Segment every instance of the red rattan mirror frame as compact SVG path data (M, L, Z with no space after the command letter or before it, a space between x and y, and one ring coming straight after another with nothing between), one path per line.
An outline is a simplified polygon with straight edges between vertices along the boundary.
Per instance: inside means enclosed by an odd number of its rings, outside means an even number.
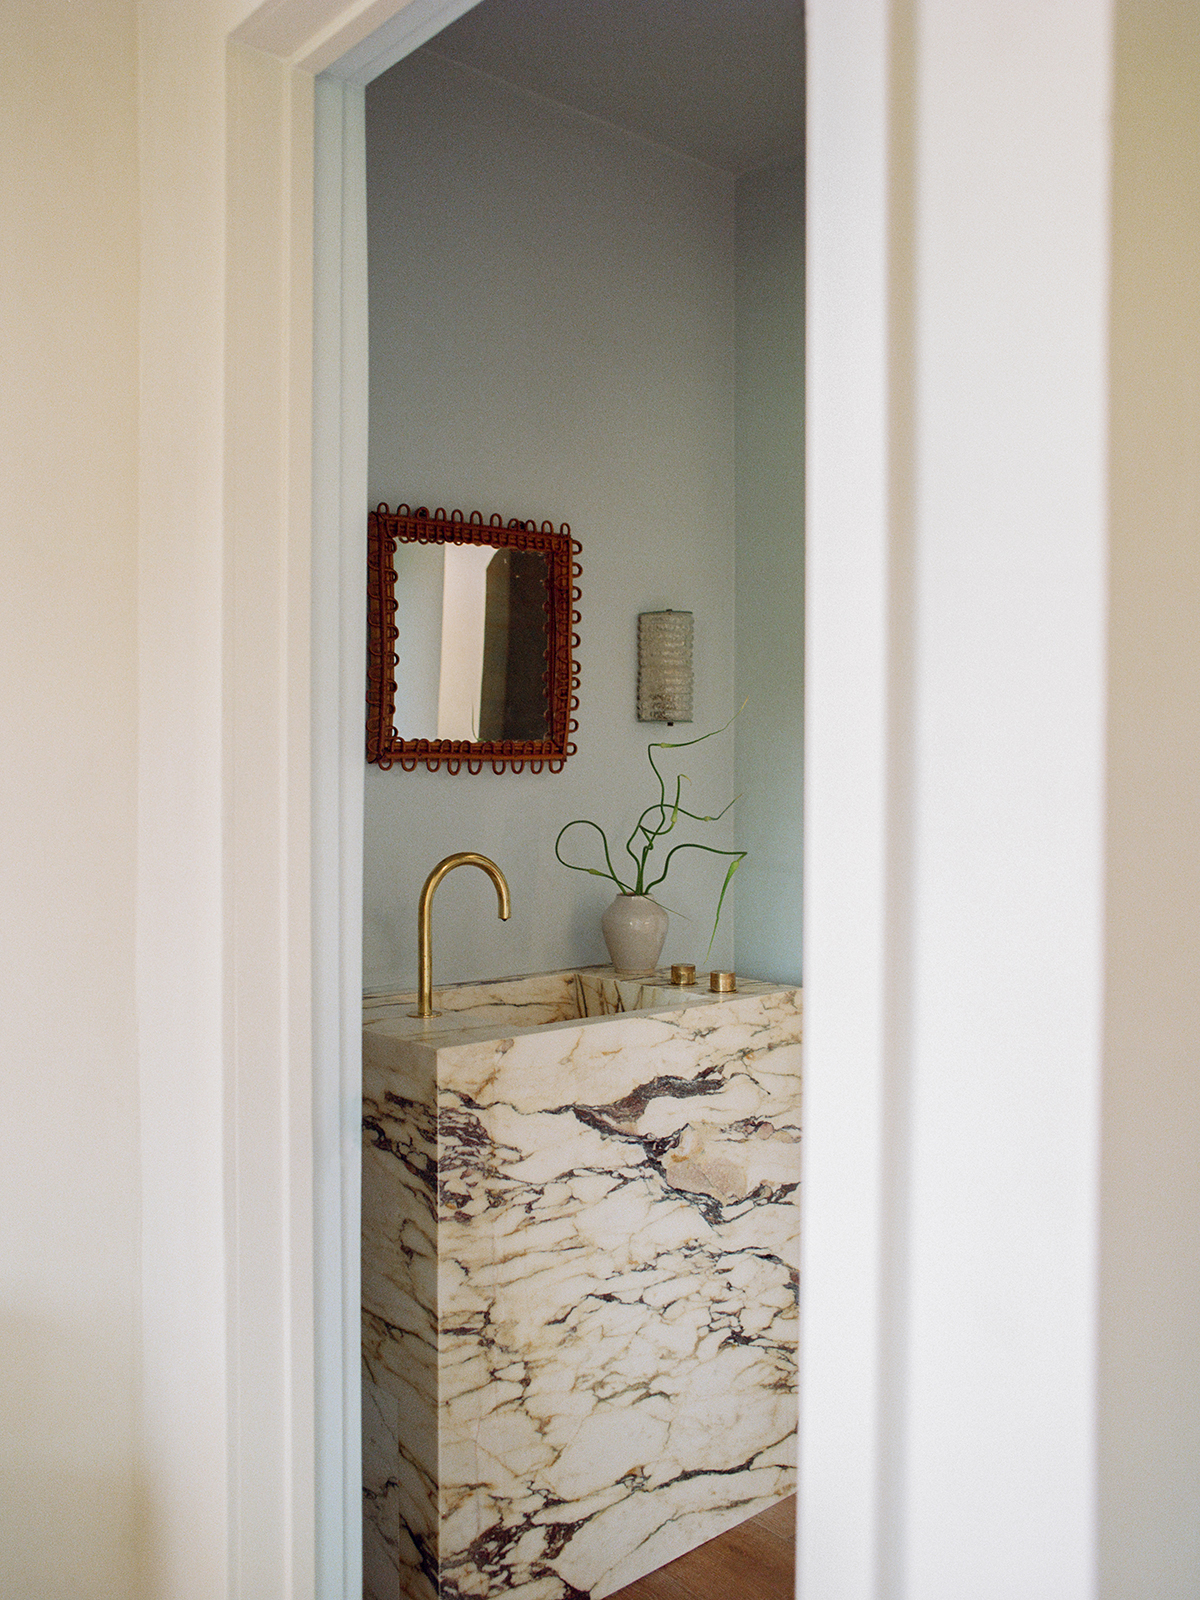
M579 673L576 661L579 590L581 546L565 523L557 531L552 523L481 515L400 505L393 511L383 502L368 515L367 759L383 768L417 769L480 772L488 764L495 771L559 772L576 748L570 737L577 729ZM392 645L398 640L395 555L399 543L470 544L540 552L547 560L547 705L549 737L541 741L468 742L399 738L394 727L397 655Z

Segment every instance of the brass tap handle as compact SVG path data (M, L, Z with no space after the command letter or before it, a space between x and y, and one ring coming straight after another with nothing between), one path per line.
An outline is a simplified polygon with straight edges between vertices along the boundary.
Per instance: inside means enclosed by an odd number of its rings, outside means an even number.
M497 893L500 920L508 920L510 916L510 897L507 882L501 869L489 858L474 852L459 852L443 859L430 873L423 886L418 902L418 1005L412 1016L422 1018L438 1015L432 1006L432 953L431 920L433 894L447 873L460 866L469 865L479 867L491 878Z

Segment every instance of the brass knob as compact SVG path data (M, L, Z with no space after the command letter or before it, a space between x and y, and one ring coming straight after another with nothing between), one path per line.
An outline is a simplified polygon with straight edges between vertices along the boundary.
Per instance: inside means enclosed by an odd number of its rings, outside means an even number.
M671 968L671 982L673 986L687 987L696 985L695 964L684 963L682 964L673 964Z
M710 971L710 991L717 993L729 993L736 992L736 974L731 971L714 971Z

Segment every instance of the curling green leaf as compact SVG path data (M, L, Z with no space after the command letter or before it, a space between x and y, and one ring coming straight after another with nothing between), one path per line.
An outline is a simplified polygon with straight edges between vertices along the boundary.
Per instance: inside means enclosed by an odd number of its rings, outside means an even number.
M668 780L655 758L655 752L690 748L717 736L732 724L732 717L723 726L689 740L649 742L646 755L658 786L658 796L639 816L623 848L635 868L633 886L627 885L613 867L607 835L599 825L587 819L574 819L561 829L555 840L555 856L565 867L612 881L620 893L645 895L665 880L673 856L683 850L698 850L730 860L720 890L706 958L711 952L722 909L733 875L746 857L745 850L722 849L695 841L681 841L666 852L657 876L651 876L651 859L659 842L676 829L682 819L700 823L720 822L740 797L736 797L715 814L700 814L682 806L682 784L690 781L685 773L675 777L673 797L669 798ZM600 835L605 865L605 869L568 861L559 849L564 835L575 826L586 826Z

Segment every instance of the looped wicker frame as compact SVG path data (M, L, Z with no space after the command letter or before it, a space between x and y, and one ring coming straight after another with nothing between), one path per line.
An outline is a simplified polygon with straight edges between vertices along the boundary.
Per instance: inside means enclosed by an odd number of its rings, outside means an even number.
M579 671L574 652L579 648L580 553L582 548L565 522L557 531L552 523L481 515L400 505L393 511L383 502L368 517L367 760L385 769L396 765L409 772L421 765L432 771L480 773L489 763L494 772L561 772L567 758L577 750L570 736L578 731ZM451 543L537 551L545 554L548 570L546 679L549 738L539 741L472 742L398 738L394 728L398 629L394 620L397 609L395 555L400 543L440 544Z

